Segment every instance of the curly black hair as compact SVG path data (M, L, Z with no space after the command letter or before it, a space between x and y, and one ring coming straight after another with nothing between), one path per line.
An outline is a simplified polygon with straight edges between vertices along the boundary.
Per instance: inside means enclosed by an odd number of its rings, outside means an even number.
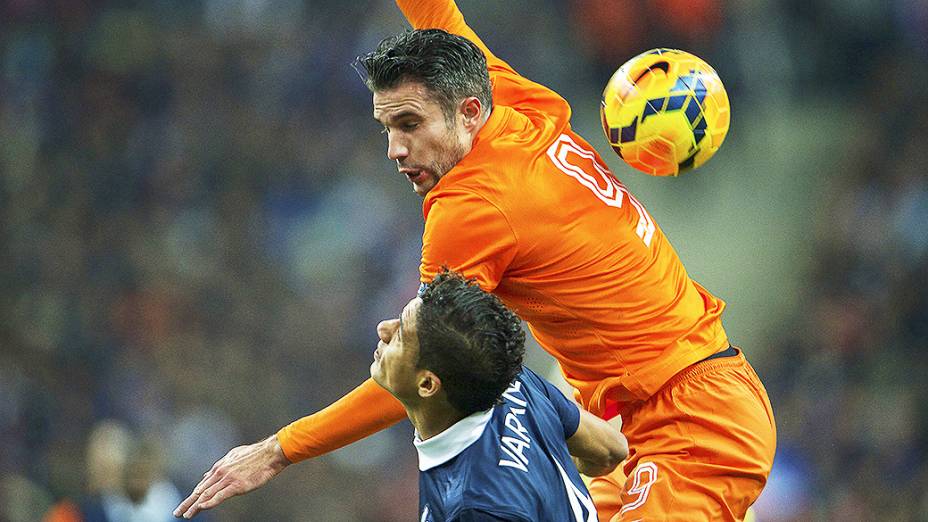
M422 302L417 315L416 328L419 343L418 368L430 370L440 378L449 402L464 416L487 409L500 402L502 395L520 371L524 354L525 335L519 317L505 306L497 297L484 291L472 280L467 280L459 274L443 269L428 286L421 296Z
M479 47L466 38L438 29L424 29L408 31L382 40L375 51L357 58L356 63L362 67L365 84L373 92L394 88L402 82L410 80L422 83L436 98L446 117L451 120L460 101L471 96L476 96L489 114L492 106L492 91L485 56Z

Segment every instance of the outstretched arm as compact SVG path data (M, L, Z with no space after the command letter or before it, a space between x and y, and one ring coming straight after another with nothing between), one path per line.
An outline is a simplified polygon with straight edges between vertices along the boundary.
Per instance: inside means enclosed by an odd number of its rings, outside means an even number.
M254 444L235 448L213 465L193 491L174 511L174 516L190 518L201 511L215 507L229 498L247 493L261 487L282 471L287 465L332 451L393 425L406 417L405 408L389 393L369 379L354 390L320 412L300 419L283 428L276 434Z
M605 421L586 411L581 409L579 427L572 437L567 440L568 449L573 457L579 471L588 476L601 476L609 473L628 456L628 444L624 435Z

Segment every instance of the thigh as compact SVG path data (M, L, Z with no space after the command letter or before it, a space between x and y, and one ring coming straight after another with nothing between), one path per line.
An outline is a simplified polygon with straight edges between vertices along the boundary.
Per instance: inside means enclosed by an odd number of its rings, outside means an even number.
M772 413L767 395L755 373L740 354L727 360L709 361L703 369L697 366L682 379L675 379L627 417L625 429L632 451L626 470L628 477L623 489L619 513L612 518L616 521L654 520L741 520L764 486L772 464L776 437Z

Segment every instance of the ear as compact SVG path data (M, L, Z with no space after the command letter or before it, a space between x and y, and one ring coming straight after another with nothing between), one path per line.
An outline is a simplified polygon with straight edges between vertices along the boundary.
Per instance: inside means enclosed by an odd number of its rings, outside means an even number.
M441 390L442 386L440 378L435 374L428 370L421 370L417 376L417 391L419 396L424 399L436 396Z
M481 122L483 114L483 108L482 104L478 98L473 96L463 99L459 108L463 121L465 127L470 130Z

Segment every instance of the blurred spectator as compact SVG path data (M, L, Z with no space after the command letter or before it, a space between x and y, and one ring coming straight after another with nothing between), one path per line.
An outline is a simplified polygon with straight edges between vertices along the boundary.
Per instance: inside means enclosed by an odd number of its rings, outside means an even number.
M181 500L180 494L175 486L165 478L163 468L163 457L158 443L151 439L135 437L122 423L109 420L100 422L90 434L87 445L86 458L86 491L77 503L67 500L57 503L46 515L44 522L166 522L173 519L171 511Z

